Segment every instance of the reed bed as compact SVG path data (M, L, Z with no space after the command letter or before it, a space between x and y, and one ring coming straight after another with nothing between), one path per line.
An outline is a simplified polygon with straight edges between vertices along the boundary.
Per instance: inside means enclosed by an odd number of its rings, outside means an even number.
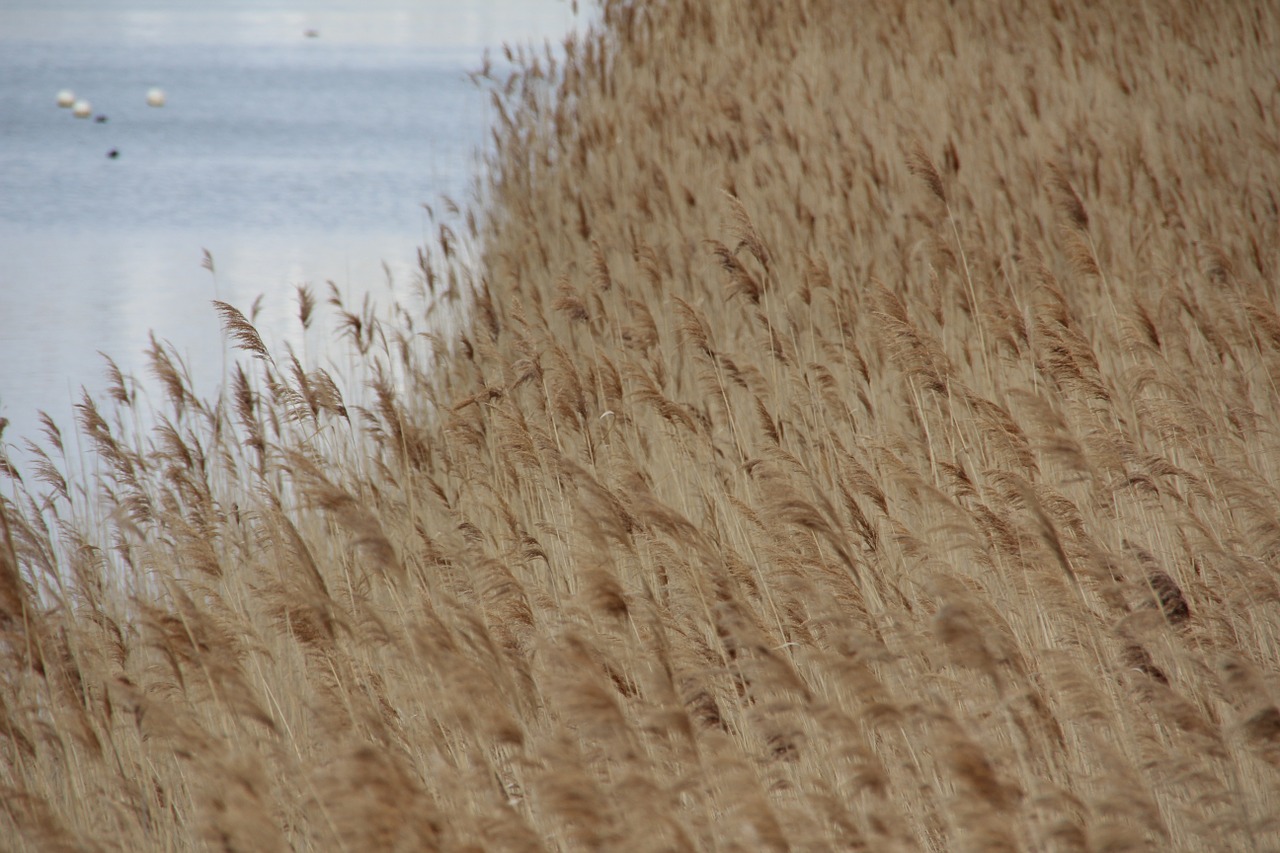
M555 51L508 49L515 72L480 74L498 114L480 199L423 248L420 296L385 313L302 290L299 323L327 316L344 369L272 349L236 306L216 306L242 357L221 399L199 401L172 351L152 344L153 385L114 373L112 398L79 405L79 446L55 425L11 453L0 533L0 825L12 849L942 851L1275 850L1280 844L1280 311L1279 11L1272 3L711 2L607 2L597 27ZM155 428L135 429L138 385L156 389Z

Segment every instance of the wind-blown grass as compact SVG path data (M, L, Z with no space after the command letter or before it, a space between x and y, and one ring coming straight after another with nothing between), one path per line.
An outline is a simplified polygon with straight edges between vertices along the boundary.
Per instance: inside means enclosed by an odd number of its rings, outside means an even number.
M1280 532L1278 232L1280 23L1271 4L704 3L605 3L599 30L565 44L564 59L513 51L521 72L489 84L499 107L483 202L423 253L422 304L379 314L331 300L351 375L270 350L238 309L218 305L231 339L249 353L221 400L198 401L173 353L153 343L153 372L168 401L151 431L131 430L133 399L117 369L110 409L87 397L77 410L88 453L82 464L50 421L0 506L0 818L15 849L971 850L1268 850L1280 843Z

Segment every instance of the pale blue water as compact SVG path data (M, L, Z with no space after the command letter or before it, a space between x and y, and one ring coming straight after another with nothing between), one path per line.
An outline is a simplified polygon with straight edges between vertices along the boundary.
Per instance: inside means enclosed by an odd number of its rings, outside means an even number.
M552 0L520 0L246 3L47 2L0 0L0 414L11 422L3 438L9 444L36 433L36 408L46 409L66 429L81 384L98 393L105 387L100 350L113 356L127 372L145 373L144 349L151 329L186 356L200 391L212 394L221 376L223 351L218 323L209 301L216 295L245 309L262 294L262 331L269 340L299 342L293 304L294 284L333 281L354 298L368 290L385 299L389 269L395 288L407 292L428 224L421 204L468 197L491 120L488 97L465 74L479 67L485 45L497 48L505 41L558 42L575 21L566 4ZM54 104L60 89L72 89L108 121L79 120ZM164 108L148 108L144 97L151 86L166 91ZM214 255L216 279L200 265L205 248Z
M155 46L140 54L122 46L90 44L69 52L56 45L7 46L0 66L0 181L0 221L32 228L137 228L258 230L294 226L322 229L361 229L414 218L419 203L437 191L459 194L465 191L470 153L482 139L484 104L463 72L477 55L401 47L333 46L301 37L290 46ZM85 94L108 123L76 119L53 104L60 85ZM147 88L163 84L168 104L159 110L145 105Z

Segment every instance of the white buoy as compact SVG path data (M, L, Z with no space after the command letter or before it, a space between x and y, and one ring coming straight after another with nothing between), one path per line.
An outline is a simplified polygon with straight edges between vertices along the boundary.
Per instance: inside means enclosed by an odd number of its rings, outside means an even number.
M58 108L71 108L75 101L75 95L71 90L63 89L58 92L56 100Z
M77 118L88 118L92 112L92 105L87 101L82 99L75 101L72 107L72 113Z
M147 91L146 101L149 106L154 107L164 107L166 98L164 91L159 88L152 88Z

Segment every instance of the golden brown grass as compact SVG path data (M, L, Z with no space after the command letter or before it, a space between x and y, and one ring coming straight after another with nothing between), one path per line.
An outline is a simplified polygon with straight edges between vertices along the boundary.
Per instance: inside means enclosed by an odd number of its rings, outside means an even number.
M1280 845L1280 386L1280 122L1280 23L1272 3L711 3L606 3L601 31L567 44L565 60L516 52L522 73L488 82L500 107L484 203L422 254L424 301L380 315L330 299L352 365L346 375L270 349L235 307L219 305L231 339L251 354L221 401L198 401L174 353L152 342L153 371L165 400L152 431L133 430L134 384L114 371L111 409L80 405L83 462L50 422L0 506L0 824L13 849L930 850L1270 850ZM311 292L299 293L300 323L321 313Z

